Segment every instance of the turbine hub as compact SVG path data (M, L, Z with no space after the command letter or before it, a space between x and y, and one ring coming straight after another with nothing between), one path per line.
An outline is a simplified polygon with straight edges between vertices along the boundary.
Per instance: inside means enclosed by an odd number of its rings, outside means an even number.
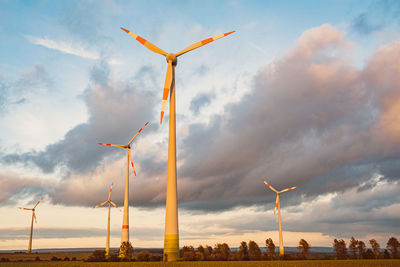
M175 66L177 65L177 59L176 55L172 53L168 53L166 56L166 61L169 62L167 63L172 62L172 65Z

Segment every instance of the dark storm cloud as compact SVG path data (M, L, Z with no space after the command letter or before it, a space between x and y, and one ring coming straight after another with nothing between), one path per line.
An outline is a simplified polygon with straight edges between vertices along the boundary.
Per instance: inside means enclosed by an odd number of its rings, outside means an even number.
M210 104L213 99L215 98L215 94L213 93L200 93L194 98L192 100L190 104L190 110L196 115L198 115L201 108Z
M189 126L189 134L182 144L184 163L179 170L180 177L185 177L179 184L180 197L188 207L209 210L224 209L245 203L259 203L266 193L260 179L264 177L280 190L294 185L302 187L301 192L291 192L290 197L295 205L301 194L313 196L347 189L371 178L373 174L384 172L384 158L400 150L399 141L382 138L386 129L375 130L385 116L389 116L388 107L379 103L385 98L399 99L395 92L399 84L395 74L400 75L396 67L398 48L395 44L390 45L392 57L384 51L379 52L372 58L370 65L386 60L385 68L371 68L369 64L361 71L354 68L345 60L348 45L343 34L328 25L306 31L299 39L297 46L283 58L259 71L255 78L253 90L238 103L226 107L224 115L216 116L209 125L193 124ZM385 80L385 91L379 81L383 69L391 75ZM398 135L397 129L385 124L388 134ZM393 169L393 174L386 179L398 176L397 169Z
M154 97L144 87L140 91L133 86L119 81L110 81L109 77L110 72L107 64L103 62L91 70L91 82L85 91L83 97L87 105L89 116L88 122L79 125L68 131L63 140L53 144L48 145L43 151L35 151L19 154L11 154L3 156L2 161L9 164L21 163L25 164L30 163L35 165L42 169L45 173L50 173L54 171L56 167L67 167L67 171L88 171L93 169L106 154L114 153L114 150L99 146L97 142L124 144L148 121L152 118L153 101ZM147 131L151 131L155 128L148 127Z

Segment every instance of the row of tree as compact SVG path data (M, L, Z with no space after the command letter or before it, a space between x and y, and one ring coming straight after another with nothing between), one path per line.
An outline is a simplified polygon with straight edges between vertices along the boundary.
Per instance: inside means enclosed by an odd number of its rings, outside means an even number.
M263 253L257 243L253 241L245 242L241 242L238 250L232 251L229 246L225 243L220 243L216 244L213 249L211 246L200 246L196 249L192 246L184 246L180 251L180 260L187 261L202 261L206 260L215 261L225 261L230 260L245 261L249 260L253 261L262 260L272 260L276 259L275 245L271 238L268 238L265 243L266 245L266 252ZM298 253L297 258L306 259L308 255L310 250L310 246L305 239L300 239L298 248L300 253Z
M369 240L371 248L366 249L366 245L363 241L355 239L356 238L352 237L349 242L349 248L346 247L346 242L342 239L334 239L333 247L337 259L367 259L390 258L396 259L400 258L399 252L400 244L396 237L392 237L387 241L386 250L382 251L378 242L374 239Z

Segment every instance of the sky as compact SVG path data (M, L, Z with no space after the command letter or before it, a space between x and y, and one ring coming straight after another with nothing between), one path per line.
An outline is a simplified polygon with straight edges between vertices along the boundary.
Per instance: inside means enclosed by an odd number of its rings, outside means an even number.
M332 246L334 238L369 240L374 237L384 248L390 236L400 236L400 46L400 1L162 1L22 1L0 0L0 212L0 249L27 249L31 214L17 207L31 207L40 199L34 233L33 248L105 247L107 210L93 206L106 200L110 184L115 183L111 198L122 207L125 178L125 155L122 150L99 146L98 142L124 144L149 120L148 125L134 141L132 149L137 175L130 178L130 237L134 247L163 247L168 139L168 103L163 125L159 124L162 94L167 65L165 59L147 49L119 28L124 27L168 52L177 52L197 41L234 30L235 33L179 57L176 69L177 157L180 245L212 245L225 242L232 247L238 247L241 241L255 240L262 247L268 237L278 244L278 218L273 213L275 194L261 183L263 178L278 189L296 186L300 188L280 195L285 246L296 246L302 237L313 246ZM123 214L115 208L111 213L111 247L119 247Z

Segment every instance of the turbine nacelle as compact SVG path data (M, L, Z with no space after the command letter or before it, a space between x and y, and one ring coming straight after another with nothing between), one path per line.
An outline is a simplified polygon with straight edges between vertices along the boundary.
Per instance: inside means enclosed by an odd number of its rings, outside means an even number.
M168 64L169 63L171 62L173 66L176 66L177 64L177 58L176 54L172 53L168 53L166 56L166 60Z

